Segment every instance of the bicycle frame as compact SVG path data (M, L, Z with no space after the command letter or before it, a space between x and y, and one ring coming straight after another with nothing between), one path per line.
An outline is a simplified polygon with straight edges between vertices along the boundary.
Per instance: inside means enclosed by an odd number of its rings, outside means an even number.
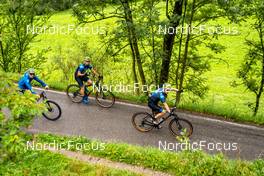
M163 118L165 120L163 120L157 124L154 124L153 122L153 126L156 127L160 125L166 121L171 117L172 117L173 115L174 119L178 119L178 115L173 112L177 109L176 108L172 108L171 112L167 117ZM155 119L155 115L153 111L152 114L153 119Z
M43 91L39 94L40 98L36 101L40 101L42 99L43 100L47 100L48 99L45 91Z
M100 78L95 82L94 87L95 87L97 92L99 91L100 92L101 91L101 87L99 86L99 82L103 79L101 78ZM86 92L88 97L92 92L92 90L89 91L87 88L89 86L85 85L85 94ZM87 91L88 91L88 92L87 93Z

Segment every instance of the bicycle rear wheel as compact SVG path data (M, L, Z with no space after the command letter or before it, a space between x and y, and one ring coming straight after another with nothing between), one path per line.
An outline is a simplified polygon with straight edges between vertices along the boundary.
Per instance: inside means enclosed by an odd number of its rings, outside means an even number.
M48 100L45 102L46 108L47 106L47 111L46 111L42 113L45 118L52 121L58 120L61 116L61 109L59 105L55 102L50 100Z
M72 84L68 86L66 92L68 97L71 98L72 101L76 103L80 103L81 102L83 97L80 93L80 86L76 84Z
M169 124L169 128L171 132L174 136L182 136L187 135L185 136L189 137L191 136L193 132L193 128L192 124L188 120L179 118L175 118L171 120Z
M139 131L142 132L146 132L150 131L154 128L153 121L152 123L153 119L152 117L149 113L145 112L137 112L139 113L135 113L132 117L132 123L135 128Z
M115 101L115 97L112 92L108 91L104 91L100 90L102 91L97 91L95 96L96 102L97 102L99 106L106 108L109 108L114 105Z

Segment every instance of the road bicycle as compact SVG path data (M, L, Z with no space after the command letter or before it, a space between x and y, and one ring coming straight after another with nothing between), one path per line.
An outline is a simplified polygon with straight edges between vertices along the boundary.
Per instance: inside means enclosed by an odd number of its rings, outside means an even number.
M109 108L113 106L115 102L115 97L113 93L108 90L105 90L101 83L101 82L103 78L102 76L99 76L98 79L93 86L93 90L88 90L87 86L85 84L85 93L88 97L94 90L95 92L95 98L98 105L105 108ZM72 100L72 102L78 103L82 102L83 96L80 92L81 87L77 84L70 84L67 88L66 93L68 97Z
M132 123L133 125L138 131L143 132L148 132L155 128L159 129L160 125L164 123L166 121L171 118L171 120L169 124L169 129L171 133L175 136L181 136L185 135L185 136L189 137L192 135L193 131L193 127L190 121L187 120L182 118L179 118L177 114L176 113L176 109L175 107L171 109L171 111L168 116L167 116L161 120L158 124L154 124L155 116L156 113L152 111L152 115L147 112L139 112L135 113L132 117Z
M47 110L42 113L42 114L45 118L49 120L54 121L58 120L61 116L61 109L59 105L55 102L51 100L50 101L47 97L47 95L45 91L43 91L39 94L40 98L37 100L40 101L42 100L45 105L47 109Z

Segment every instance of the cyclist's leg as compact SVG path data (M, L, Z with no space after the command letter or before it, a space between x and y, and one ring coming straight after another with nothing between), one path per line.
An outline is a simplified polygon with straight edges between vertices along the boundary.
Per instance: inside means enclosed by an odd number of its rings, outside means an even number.
M93 83L91 79L87 77L86 82L87 86L92 86L92 82Z
M27 91L28 91L28 88L27 87L23 85L19 85L18 88L19 90L18 91L23 94Z
M89 79L90 78L86 76L82 78L82 80L85 84L84 88L86 88L84 90L84 94L87 95L88 91L88 86L91 86L92 85L92 81Z
M164 110L160 107L159 113L156 114L155 118L157 121L165 115L166 111Z
M158 121L165 113L165 112L162 107L161 107L150 101L148 104L148 105L152 110L153 112L157 112L157 113L154 118Z
M88 84L87 84L89 80L90 79L86 76L84 77L82 77L82 82L83 82L87 85L84 85L84 93L83 102L84 104L88 104L89 103L88 96L88 89L87 88Z
M80 87L80 94L83 95L84 95L84 85L82 79L80 77L76 76L75 79L78 84Z

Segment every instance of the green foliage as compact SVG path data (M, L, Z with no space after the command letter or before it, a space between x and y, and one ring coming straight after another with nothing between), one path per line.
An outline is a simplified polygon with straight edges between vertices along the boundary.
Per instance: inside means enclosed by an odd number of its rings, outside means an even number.
M251 4L247 7L245 9L246 12L249 12L249 16L253 17L255 18L255 22L253 26L252 27L258 34L258 40L254 40L246 39L246 44L248 47L248 52L245 57L240 69L239 70L237 74L238 78L241 80L243 85L250 91L254 93L256 98L254 106L250 101L248 104L249 108L253 109L254 117L257 113L259 108L260 100L261 97L263 92L264 80L264 29L263 31L264 23L264 17L263 13L264 7L264 2L260 0L253 0Z
M100 165L93 165L68 158L60 154L56 154L48 151L28 151L24 153L22 158L18 161L7 161L0 165L0 173L6 176L21 175L27 175L31 176L38 175L51 175L55 176L70 175L86 176L89 175L93 176L100 175L104 175L127 176L134 176L139 175L128 171L110 168Z
M263 175L264 171L264 164L263 160L258 160L250 162L238 160L229 160L225 158L222 154L211 156L201 151L187 151L175 153L173 152L160 151L159 149L148 147L143 147L120 143L105 143L104 149L100 150L87 149L81 151L85 154L106 158L115 161L117 161L135 165L139 165L156 170L163 171L175 175L220 175L218 176L227 175ZM85 144L90 146L95 145L100 145L102 142L87 139L83 137L68 137L56 136L49 134L41 134L36 137L38 142L46 143L55 141L58 143L66 143L70 140L72 145L79 143L80 144ZM76 150L74 147L70 150Z
M21 72L26 69L32 66L37 67L44 61L44 57L42 57L44 51L40 51L35 55L29 54L30 44L33 40L41 31L36 31L36 26L39 30L43 26L48 19L49 15L38 16L38 9L37 11L39 1L35 0L31 1L21 0L22 1L10 0L11 1L3 0L0 6L0 50L0 64L1 68L5 71Z
M40 1L40 5L38 6L42 7L46 7L45 6L49 8L49 9L53 9L55 11L61 11L69 9L75 4L77 0L54 0L56 1L52 0L54 1L46 0L38 0ZM42 12L41 14L43 14Z
M0 79L0 111L1 109L0 116L0 156L1 160L9 159L13 160L20 157L24 150L23 147L25 143L24 134L21 130L22 127L27 127L31 122L35 115L40 114L44 109L44 105L36 103L36 96L26 92L24 95L19 93L18 89L11 78L17 77L16 76L4 73L1 70Z

